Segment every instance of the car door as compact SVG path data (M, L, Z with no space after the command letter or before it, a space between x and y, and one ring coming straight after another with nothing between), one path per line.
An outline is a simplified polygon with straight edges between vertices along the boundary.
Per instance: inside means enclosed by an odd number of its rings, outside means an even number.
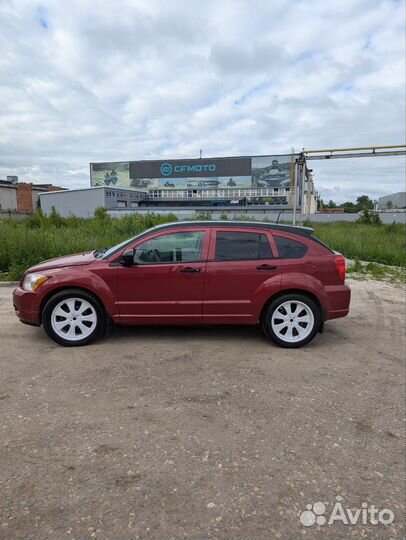
M209 230L193 227L154 233L126 248L135 248L134 264L130 266L118 266L117 271L118 301L121 322L139 324L188 324L202 321L202 307L204 279L209 241Z
M203 321L209 323L247 323L256 324L261 310L267 299L280 289L281 283L281 261L275 257L277 252L271 235L267 230L253 227L223 227L212 228L209 253L206 271L206 277L203 307Z

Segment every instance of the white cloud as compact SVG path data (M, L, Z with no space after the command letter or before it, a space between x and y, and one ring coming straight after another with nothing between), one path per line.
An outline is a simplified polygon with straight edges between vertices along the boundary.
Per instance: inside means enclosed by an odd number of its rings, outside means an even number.
M404 143L404 2L393 0L299 0L295 2L259 0L189 2L185 0L80 1L45 0L37 5L29 0L0 0L2 47L0 65L0 177L14 173L24 179L76 187L88 185L88 162L100 161L197 156L201 147L206 155L288 153L290 149L397 144ZM375 196L404 189L404 159L398 158L312 162L319 190L341 201L365 193Z

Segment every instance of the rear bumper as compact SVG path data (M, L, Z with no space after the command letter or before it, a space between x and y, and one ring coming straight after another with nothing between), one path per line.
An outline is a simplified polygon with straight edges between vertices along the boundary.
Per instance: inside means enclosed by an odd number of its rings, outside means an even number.
M40 309L38 303L39 299L37 293L28 291L25 291L18 286L13 292L13 303L16 314L20 321L27 324L37 326L41 325Z
M325 314L325 320L329 320L337 318L344 317L349 313L351 296L351 290L345 283L341 285L327 286L325 288L328 300L327 304L327 308Z

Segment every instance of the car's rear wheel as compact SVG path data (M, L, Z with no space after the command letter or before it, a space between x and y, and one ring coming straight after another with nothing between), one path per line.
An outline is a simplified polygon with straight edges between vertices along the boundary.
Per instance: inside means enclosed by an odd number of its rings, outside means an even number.
M42 319L45 330L49 337L59 344L65 346L78 346L85 345L93 341L104 333L106 329L106 315L98 300L90 294L83 290L72 290L58 292L48 300L43 310Z
M304 345L308 343L313 339L320 328L322 323L322 318L319 307L312 299L305 295L293 293L280 296L271 302L266 309L263 315L261 323L262 328L265 334L280 346L288 348L296 348Z

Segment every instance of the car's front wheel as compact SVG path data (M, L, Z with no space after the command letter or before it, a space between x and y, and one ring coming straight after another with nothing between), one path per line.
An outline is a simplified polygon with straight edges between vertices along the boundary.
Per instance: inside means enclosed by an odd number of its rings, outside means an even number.
M90 294L84 291L71 289L66 291L61 291L57 293L48 300L43 310L42 316L42 320L44 328L49 337L59 344L65 346L79 346L88 344L104 333L106 328L106 316L104 310L97 299Z
M310 342L315 336L321 327L322 321L320 310L315 301L305 295L295 293L282 295L271 302L266 309L262 318L261 325L264 333L280 346L288 348L296 348L304 345Z

